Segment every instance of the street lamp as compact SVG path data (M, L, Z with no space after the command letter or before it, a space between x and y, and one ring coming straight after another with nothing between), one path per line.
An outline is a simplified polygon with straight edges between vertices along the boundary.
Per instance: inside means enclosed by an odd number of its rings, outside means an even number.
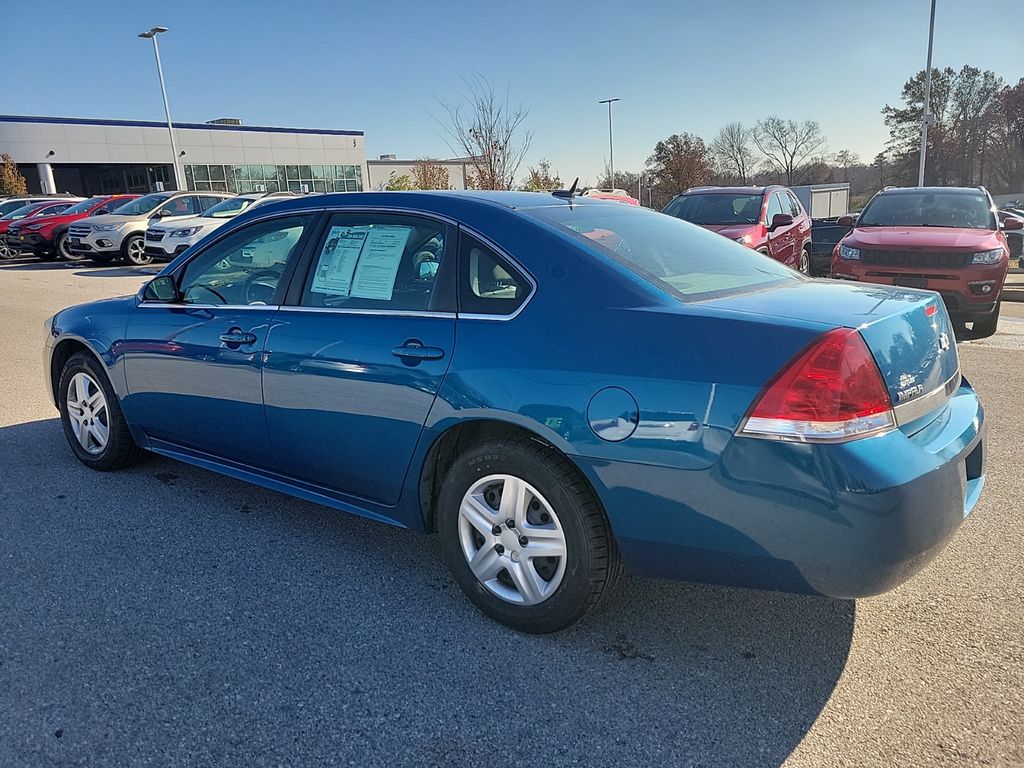
M175 180L175 185L178 190L183 190L185 187L178 163L178 155L164 79L157 40L157 35L169 31L167 27L156 26L145 32L139 33L138 37L152 40L154 49L159 80L170 140Z
M924 95L918 181L918 186L924 186L928 128L934 117L930 111L930 95L932 75L932 56L935 18L936 0L931 0L929 35L927 53L927 60Z
M611 99L600 100L598 104L608 104L609 151L609 172L612 188L615 184L614 169L613 142L612 111L612 104L620 100L619 98L609 98Z

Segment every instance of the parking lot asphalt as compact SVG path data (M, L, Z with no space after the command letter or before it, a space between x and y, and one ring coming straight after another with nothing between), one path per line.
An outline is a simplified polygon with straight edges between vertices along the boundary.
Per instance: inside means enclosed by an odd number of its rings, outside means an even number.
M1007 306L998 335L960 346L963 370L982 395L989 419L985 496L949 547L915 579L893 592L857 603L626 577L606 609L556 636L523 636L487 620L468 604L441 565L437 539L379 525L157 457L125 472L99 475L74 460L42 387L41 348L44 319L62 306L135 291L148 270L0 262L0 734L0 766L136 765L580 766L714 766L1024 765L1024 469L1020 437L1024 430L1024 305Z

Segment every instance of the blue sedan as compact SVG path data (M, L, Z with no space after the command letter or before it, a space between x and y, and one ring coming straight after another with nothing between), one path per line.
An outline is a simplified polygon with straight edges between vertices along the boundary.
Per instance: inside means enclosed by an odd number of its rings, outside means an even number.
M181 255L137 294L65 309L47 322L45 375L71 450L94 470L123 469L149 451L382 522L438 534L453 577L475 605L498 621L527 632L550 632L571 624L607 597L620 571L850 598L887 591L916 573L944 546L977 502L984 482L984 410L961 372L949 317L937 293L812 279L704 229L652 211L560 193L402 193L325 195L268 205L240 216Z

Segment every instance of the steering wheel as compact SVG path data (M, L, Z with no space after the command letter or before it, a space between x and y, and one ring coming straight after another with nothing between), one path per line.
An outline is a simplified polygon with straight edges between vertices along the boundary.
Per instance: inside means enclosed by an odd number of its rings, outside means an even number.
M228 304L227 300L221 293L209 286L201 284L196 284L189 287L186 292L186 296L192 291L198 289L203 289L217 297L222 304Z
M282 273L276 270L264 269L255 271L244 280L242 293L245 299L246 304L267 304L272 300Z

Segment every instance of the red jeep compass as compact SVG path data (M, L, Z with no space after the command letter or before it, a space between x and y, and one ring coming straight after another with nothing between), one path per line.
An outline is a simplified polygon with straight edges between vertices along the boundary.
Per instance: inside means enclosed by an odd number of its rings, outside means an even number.
M762 187L700 187L690 189L675 197L662 212L701 226L767 255L806 274L811 273L811 220L792 191L782 186Z
M884 189L872 198L854 223L852 217L841 217L839 223L854 227L836 246L833 252L833 277L876 283L934 290L941 295L954 322L973 322L974 337L985 337L995 333L1000 307L999 299L1009 262L1009 246L997 220L992 200L985 188L917 187ZM1008 219L1003 226L1007 229L1018 229L1022 224Z
M59 258L71 261L82 260L70 252L68 245L68 232L70 224L86 217L105 214L138 197L135 193L97 196L83 200L65 209L62 213L37 220L26 220L12 224L8 231L8 245L24 254L31 253L44 260L51 260Z

